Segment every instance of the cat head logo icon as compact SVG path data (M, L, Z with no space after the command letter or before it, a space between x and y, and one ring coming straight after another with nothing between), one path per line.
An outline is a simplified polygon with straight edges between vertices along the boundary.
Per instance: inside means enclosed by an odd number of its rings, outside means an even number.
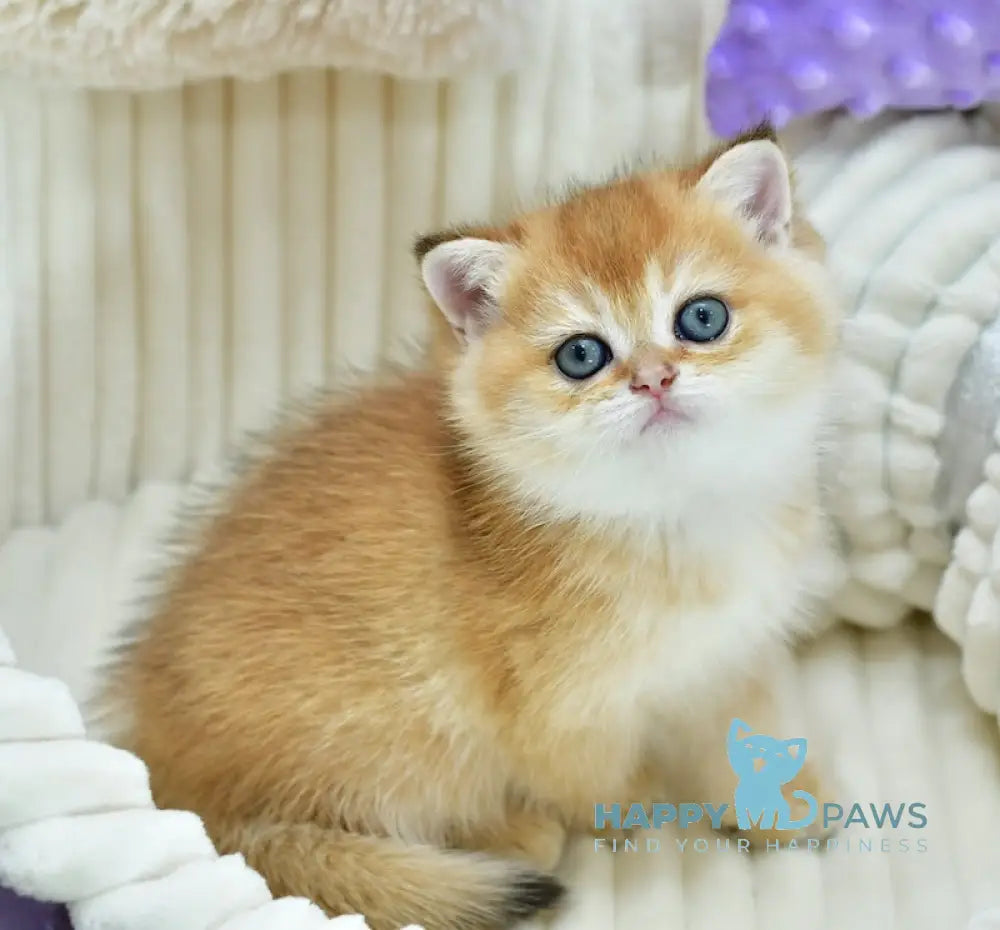
M806 738L780 739L754 732L753 728L736 717L731 724L727 741L727 752L730 764L739 779L733 797L740 830L748 830L754 825L761 829L800 830L815 822L818 807L816 798L806 791L794 790L792 796L804 800L809 808L806 816L796 820L792 820L789 802L782 792L782 787L798 774L805 762L807 750Z

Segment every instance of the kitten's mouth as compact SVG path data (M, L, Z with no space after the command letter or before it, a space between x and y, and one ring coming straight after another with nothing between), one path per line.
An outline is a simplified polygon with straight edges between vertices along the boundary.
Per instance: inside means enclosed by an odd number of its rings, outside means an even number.
M690 422L690 416L671 404L661 401L641 429L639 433L643 434L652 429L668 427L684 422Z

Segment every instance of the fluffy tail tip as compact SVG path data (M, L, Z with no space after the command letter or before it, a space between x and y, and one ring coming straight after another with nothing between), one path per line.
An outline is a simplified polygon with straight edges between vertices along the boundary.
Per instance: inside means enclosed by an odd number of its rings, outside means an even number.
M524 871L516 876L510 887L506 904L506 914L511 921L532 917L536 912L553 908L563 900L567 889L554 876L534 871Z

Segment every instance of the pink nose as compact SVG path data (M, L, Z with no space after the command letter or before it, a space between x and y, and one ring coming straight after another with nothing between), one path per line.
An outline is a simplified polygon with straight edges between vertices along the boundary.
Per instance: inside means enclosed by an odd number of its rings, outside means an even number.
M638 393L647 392L653 396L660 396L670 388L678 376L678 371L674 366L666 363L640 366L633 376L631 383L631 391Z

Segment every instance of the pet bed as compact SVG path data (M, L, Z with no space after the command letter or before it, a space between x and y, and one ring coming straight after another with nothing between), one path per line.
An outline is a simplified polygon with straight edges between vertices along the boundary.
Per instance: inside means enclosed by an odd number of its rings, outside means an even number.
M282 930L328 924L305 902L270 904L260 882L233 857L216 858L192 819L149 809L142 773L127 758L81 742L73 703L88 696L88 664L112 634L147 556L149 534L167 518L183 480L217 460L225 443L304 385L405 352L405 342L421 333L421 308L406 244L415 231L490 212L574 175L600 173L639 149L685 158L710 138L701 103L704 56L725 13L723 4L545 0L533 29L539 48L510 76L409 83L347 71L283 74L255 83L212 81L136 95L7 82L0 92L4 248L0 260L5 365L0 366L0 530L0 618L24 669L3 668L21 728L3 733L0 771L22 769L35 738L67 739L64 774L82 776L96 757L122 780L100 807L136 807L114 833L86 830L89 814L70 816L58 769L0 800L12 830L0 826L0 884L69 903L77 927L260 926ZM846 331L856 402L841 435L850 454L830 460L832 501L852 556L839 611L882 632L835 629L803 657L793 701L813 739L850 732L855 741L841 747L846 787L859 796L922 796L934 810L927 857L660 858L599 855L579 844L564 864L575 893L560 928L693 927L961 927L978 912L977 930L995 930L1000 871L988 825L1000 814L996 721L973 706L995 713L1000 663L989 549L996 534L995 469L983 438L995 427L996 225L989 209L1000 132L985 119L948 115L858 122L824 117L799 126L793 142L799 179L860 325ZM118 86L206 76L197 60L157 73L160 45L129 45L124 31L117 46L133 73L99 75L80 57L74 80ZM52 59L7 42L6 63L52 80ZM963 647L962 658L930 624L902 620L912 607L933 608L939 625ZM142 907L153 889L184 911ZM373 64L338 48L326 64ZM27 15L52 6L21 2L9 7ZM948 240L940 240L937 208L950 219ZM410 65L381 58L385 70L411 74ZM133 836L135 855L115 854L125 835ZM33 825L23 821L27 804L41 804Z

